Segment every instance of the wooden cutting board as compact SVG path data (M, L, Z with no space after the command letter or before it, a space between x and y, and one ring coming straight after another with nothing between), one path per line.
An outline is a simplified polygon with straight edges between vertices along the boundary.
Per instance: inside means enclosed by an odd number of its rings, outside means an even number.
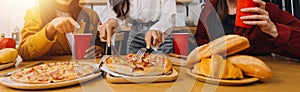
M167 75L150 76L144 76L134 77L130 76L126 77L128 76L124 77L116 77L109 74L106 75L106 80L111 83L146 83L161 82L167 82L176 80L179 74L178 73L175 69L172 69L172 70L171 74Z

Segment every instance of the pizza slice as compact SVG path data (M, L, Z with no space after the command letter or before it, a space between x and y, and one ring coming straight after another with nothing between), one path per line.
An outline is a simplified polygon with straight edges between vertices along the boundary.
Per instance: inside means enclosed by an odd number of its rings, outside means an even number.
M44 64L24 69L11 75L10 78L12 80L18 82L34 84L40 84L55 83L60 82L77 79L78 78L91 74L95 71L95 69L92 65L88 64L72 62L54 62L56 63L52 63Z
M170 61L166 56L158 54L152 54L146 53L140 60L136 60L135 55L136 54L129 54L125 56L118 57L116 56L111 56L107 58L106 59L105 63L106 67L115 72L122 74L133 76L140 76L157 75L168 74L172 67L172 63Z

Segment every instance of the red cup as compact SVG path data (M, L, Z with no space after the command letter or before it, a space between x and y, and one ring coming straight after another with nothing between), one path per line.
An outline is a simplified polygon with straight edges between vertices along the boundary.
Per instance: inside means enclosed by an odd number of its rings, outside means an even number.
M244 21L239 18L243 16L253 15L255 13L248 13L248 12L246 13L241 11L241 9L246 8L252 7L256 7L259 5L256 3L252 1L254 0L237 0L237 5L236 18L235 25L241 27L247 28L251 28L253 26L248 25L243 23L243 22Z
M92 35L93 34L74 34L75 46L74 45L75 49L75 58L78 59L84 59L85 53L86 55L85 51L90 47L90 42Z
M180 55L188 55L188 43L189 33L172 33L174 40L174 53Z

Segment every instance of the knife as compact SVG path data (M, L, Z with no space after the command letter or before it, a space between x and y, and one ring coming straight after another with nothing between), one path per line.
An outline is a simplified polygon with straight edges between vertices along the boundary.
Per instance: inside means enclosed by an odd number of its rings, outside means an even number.
M16 70L6 73L2 75L0 75L0 77L6 77L10 76L16 72L17 72L26 68L28 68L39 65L44 64L44 62L40 62L35 64L34 64L21 69Z

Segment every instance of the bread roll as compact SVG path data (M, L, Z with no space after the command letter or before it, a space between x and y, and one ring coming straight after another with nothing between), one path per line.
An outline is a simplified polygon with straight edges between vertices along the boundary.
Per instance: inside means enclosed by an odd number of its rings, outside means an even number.
M240 68L245 75L251 76L259 78L271 78L272 76L271 70L264 62L257 58L252 56L242 55L238 55L234 56L228 57L228 61L229 61L234 65Z
M231 79L242 79L243 77L242 71L237 67L231 64L230 62L223 59L222 56L218 55L213 55L212 58L202 58L200 63L195 64L193 70L191 71L195 73L213 78Z
M187 67L189 68L193 68L193 65L199 62L202 58L209 57L213 54L224 54L225 56L236 53L245 49L249 47L250 47L250 45L248 39L244 37L237 35L225 35L225 36L218 38L213 41L210 42L210 43L202 45L203 46L198 47L191 52L188 56L187 61Z

